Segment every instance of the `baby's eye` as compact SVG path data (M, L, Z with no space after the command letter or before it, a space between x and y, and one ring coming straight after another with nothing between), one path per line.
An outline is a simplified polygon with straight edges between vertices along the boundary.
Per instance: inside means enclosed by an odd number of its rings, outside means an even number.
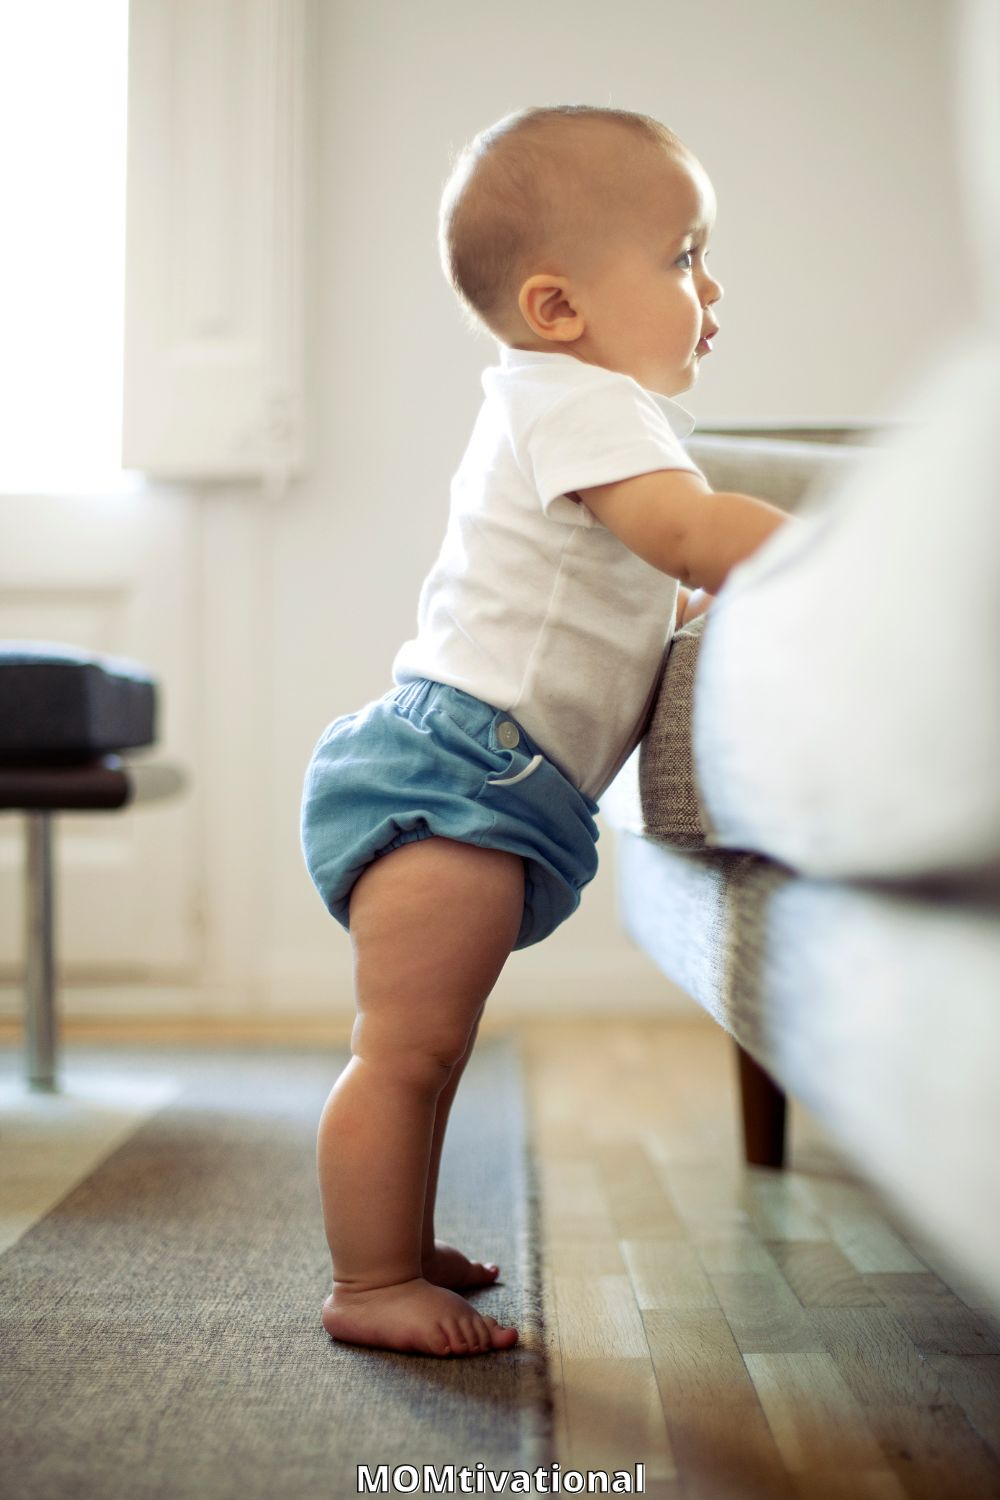
M678 264L686 259L689 263L682 268L689 270L693 268L693 259L699 253L700 247L695 246L678 257ZM707 261L708 257L708 252L704 251L702 258Z

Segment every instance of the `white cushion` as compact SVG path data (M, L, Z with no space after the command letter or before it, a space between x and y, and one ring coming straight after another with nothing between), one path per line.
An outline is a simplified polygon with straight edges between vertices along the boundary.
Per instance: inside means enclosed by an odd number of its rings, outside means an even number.
M695 696L694 737L697 778L716 847L755 850L814 876L891 878L974 870L1000 862L1000 352L994 336L958 345L922 382L898 416L910 429L897 431L843 479L730 575L713 608L703 636Z

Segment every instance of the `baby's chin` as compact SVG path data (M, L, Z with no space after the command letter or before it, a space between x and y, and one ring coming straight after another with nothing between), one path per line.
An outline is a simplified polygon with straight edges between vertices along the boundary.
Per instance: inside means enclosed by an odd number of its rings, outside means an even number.
M648 388L659 394L674 400L696 386L698 373L697 368L685 376L679 376L672 380L666 379Z

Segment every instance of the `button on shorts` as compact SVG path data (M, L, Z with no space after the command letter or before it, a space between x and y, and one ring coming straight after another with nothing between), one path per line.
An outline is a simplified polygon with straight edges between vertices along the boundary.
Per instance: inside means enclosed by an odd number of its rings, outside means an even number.
M301 840L308 871L328 910L349 931L349 897L355 881L372 861L403 844L435 835L522 855L525 862L525 907L515 950L542 941L579 906L581 891L597 871L598 804L579 791L545 755L511 715L455 687L420 678L390 691L358 712L336 718L319 738L306 774L301 813Z

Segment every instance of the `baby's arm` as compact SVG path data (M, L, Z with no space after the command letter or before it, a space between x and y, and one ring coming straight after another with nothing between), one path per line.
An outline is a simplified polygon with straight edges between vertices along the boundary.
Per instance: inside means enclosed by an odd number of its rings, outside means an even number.
M606 485L589 488L577 492L597 518L639 556L681 583L715 595L731 569L757 549L779 526L791 519L783 512L765 501L737 492L713 492L701 476L685 470L658 470Z

